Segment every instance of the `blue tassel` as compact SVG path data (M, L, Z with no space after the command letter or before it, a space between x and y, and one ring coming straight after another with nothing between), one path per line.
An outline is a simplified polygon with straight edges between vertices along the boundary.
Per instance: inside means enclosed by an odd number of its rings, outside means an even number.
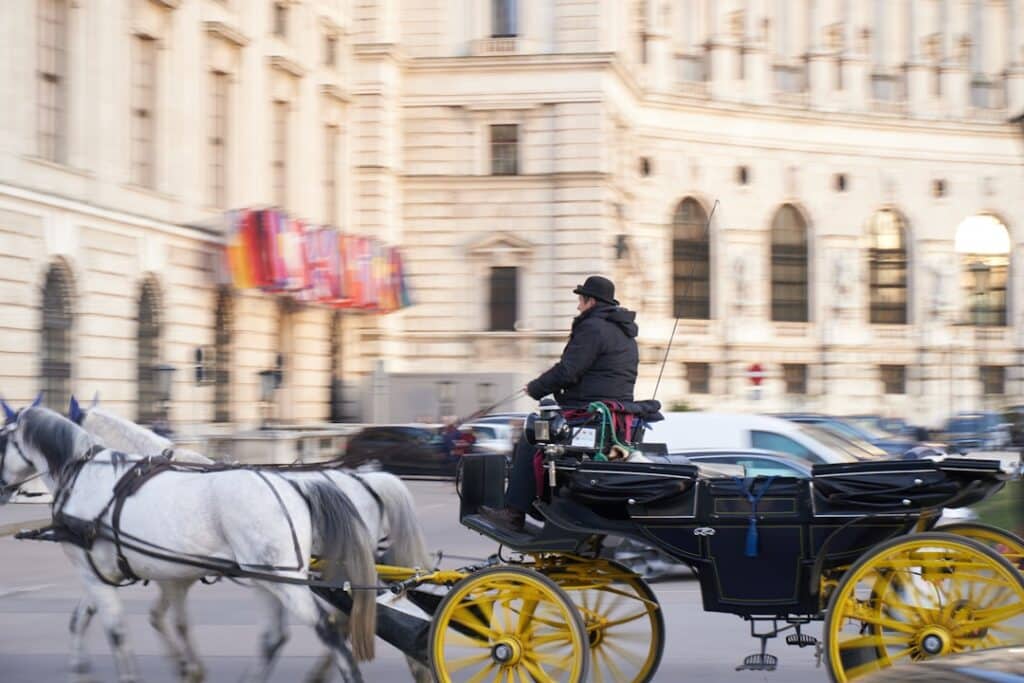
M756 557L758 554L758 534L756 520L756 515L750 515L749 522L746 538L745 556L749 557Z

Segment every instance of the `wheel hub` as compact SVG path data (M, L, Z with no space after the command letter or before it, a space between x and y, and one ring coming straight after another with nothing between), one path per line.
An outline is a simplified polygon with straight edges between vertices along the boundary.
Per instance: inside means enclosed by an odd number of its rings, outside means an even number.
M519 662L522 656L522 647L518 640L514 638L503 638L494 644L491 649L491 658L498 664L503 667L509 667L516 666Z
M952 643L950 635L946 629L939 627L931 627L924 630L920 635L918 642L921 651L925 656L932 657L945 655L950 652Z

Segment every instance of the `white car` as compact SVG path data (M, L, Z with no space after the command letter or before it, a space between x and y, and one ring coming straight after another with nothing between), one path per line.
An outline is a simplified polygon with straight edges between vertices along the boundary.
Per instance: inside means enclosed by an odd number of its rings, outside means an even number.
M521 428L522 421L515 417L503 417L500 419L486 418L461 425L460 429L471 431L475 437L474 449L490 452L503 454L510 457Z
M702 412L666 412L663 421L652 423L643 436L644 443L664 443L669 453L698 449L756 449L790 454L814 464L823 463L837 463L886 457L885 452L865 442L859 442L810 425L795 423L784 419L754 414Z

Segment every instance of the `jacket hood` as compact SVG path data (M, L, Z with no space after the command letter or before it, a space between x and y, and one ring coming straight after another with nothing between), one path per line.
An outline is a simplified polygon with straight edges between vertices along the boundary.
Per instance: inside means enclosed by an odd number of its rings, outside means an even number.
M599 305L587 312L596 317L602 318L618 326L628 337L633 338L637 337L638 333L638 326L635 321L636 317L636 313L620 306L603 305ZM586 317L584 314L581 318Z

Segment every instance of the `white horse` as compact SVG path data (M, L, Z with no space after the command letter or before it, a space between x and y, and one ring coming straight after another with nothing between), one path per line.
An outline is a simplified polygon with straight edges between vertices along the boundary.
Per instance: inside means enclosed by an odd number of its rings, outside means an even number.
M399 477L383 471L355 471L326 467L313 471L282 471L284 477L293 481L328 480L351 500L362 516L370 535L377 545L377 560L383 564L428 568L433 560L427 552L424 535L416 513L412 493ZM175 461L210 463L214 461L196 452L178 447L169 440L142 426L99 407L95 396L89 407L83 407L72 395L69 406L69 417L105 445L122 451L148 455L170 454ZM163 639L170 656L180 663L182 676L191 681L202 681L202 668L188 635L185 599L191 584L160 584L161 596L150 611L150 621ZM71 620L73 649L79 662L84 659L84 633L94 610L88 600L82 600ZM427 668L412 658L408 658L410 670L416 683L430 683L432 676ZM322 680L329 675L332 662L331 652L327 652L310 677L310 681ZM182 644L175 643L164 621L169 609ZM287 638L286 632L265 635L265 642L275 642ZM344 628L345 616L340 614L339 618Z
M351 651L341 638L334 620L316 601L304 583L309 577L308 558L315 553L324 558L325 578L332 580L341 574L358 586L376 585L377 579L370 537L354 505L334 486L315 480L294 481L254 468L204 472L167 470L151 478L125 500L117 530L121 550L113 540L115 487L128 471L138 475L146 458L97 447L86 431L54 412L38 406L15 413L3 402L8 421L0 433L0 504L6 503L20 486L38 475L54 496L55 523L99 531L93 539L88 532L62 543L106 629L121 683L138 681L137 666L125 637L123 610L115 585L129 576L187 585L214 572L248 576L270 609L272 625L266 634L283 634L286 610L299 622L314 628L318 636L333 651L334 661L346 681L362 681L356 662L373 657L376 614L375 591L355 589L353 597ZM267 681L276 652L284 640L265 641L256 680Z

